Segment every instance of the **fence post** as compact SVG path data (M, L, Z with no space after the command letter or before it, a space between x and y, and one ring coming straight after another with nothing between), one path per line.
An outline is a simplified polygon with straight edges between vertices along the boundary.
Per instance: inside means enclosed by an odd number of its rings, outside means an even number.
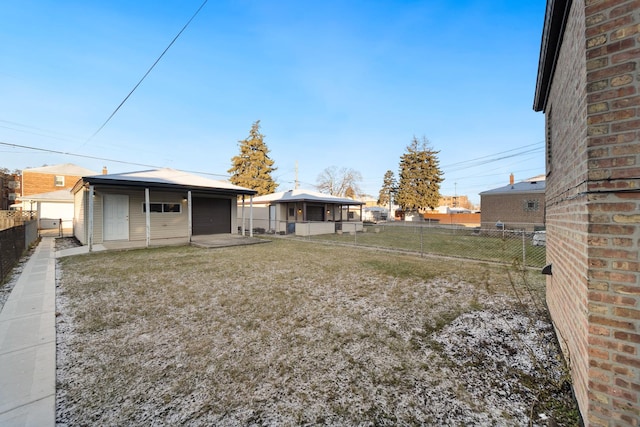
M522 233L522 267L524 268L526 265L526 240L525 231L523 228Z
M420 226L420 256L423 257L423 231L424 227L422 226Z

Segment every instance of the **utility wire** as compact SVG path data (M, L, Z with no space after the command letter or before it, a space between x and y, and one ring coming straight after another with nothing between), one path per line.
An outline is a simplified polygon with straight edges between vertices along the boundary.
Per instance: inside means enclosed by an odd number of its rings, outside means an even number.
M449 167L456 166L472 162L476 162L480 160L495 156L512 152L539 145L544 143L544 141L540 141L538 142L526 145L512 149L500 152L479 157L474 159L466 160L450 164L442 167Z
M89 141L93 139L107 124L114 116L123 105L140 85L162 58L169 49L197 15L203 7L204 7L208 0L204 0L204 1L188 21L173 39L139 81L111 114L103 124L84 142L82 146L86 145Z
M507 159L520 156L527 154L531 154L542 150L540 147L532 149L495 158L486 160L478 161L465 165L460 165L456 168L449 169L446 171L450 173L452 172L456 172L461 170L465 170L473 167L484 166L488 164Z
M100 157L61 151L41 148L9 143L0 141L0 145L17 148L21 148L31 150L49 153L90 159L130 165L147 167L157 169L163 168L161 166L132 162ZM229 178L229 175L210 173L198 171L182 170L184 172Z

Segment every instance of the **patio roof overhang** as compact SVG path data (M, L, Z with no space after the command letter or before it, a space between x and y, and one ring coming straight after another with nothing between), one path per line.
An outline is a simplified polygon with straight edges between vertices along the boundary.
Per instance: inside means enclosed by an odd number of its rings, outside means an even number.
M236 195L255 195L258 191L235 185L225 181L213 180L171 169L155 170L118 174L86 176L77 182L72 191L76 193L82 188L88 185L105 186L116 188L122 187L174 191L190 191L197 194Z

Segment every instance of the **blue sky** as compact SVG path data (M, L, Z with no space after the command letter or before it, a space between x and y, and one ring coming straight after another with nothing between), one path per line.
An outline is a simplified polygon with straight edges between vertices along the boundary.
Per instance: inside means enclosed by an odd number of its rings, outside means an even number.
M71 162L98 171L106 164L110 172L141 170L147 165L201 172L223 179L253 122L259 120L277 170L274 175L283 191L294 187L296 161L301 188L313 188L322 170L331 166L352 168L362 174L361 188L376 197L388 169L397 175L399 159L414 136L427 138L438 153L445 179L440 192L467 196L479 203L479 192L507 184L511 172L519 180L544 173L544 116L532 110L545 0L369 1L209 1L129 99L99 133L92 137L200 6L203 0L130 1L25 1L4 3L0 21L0 143L0 167L16 169ZM8 144L95 157L89 158L33 150ZM93 158L114 159L134 165Z

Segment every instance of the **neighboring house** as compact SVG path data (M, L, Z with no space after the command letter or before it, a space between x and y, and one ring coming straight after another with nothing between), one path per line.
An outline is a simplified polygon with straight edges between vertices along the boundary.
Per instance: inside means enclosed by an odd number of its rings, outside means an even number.
M362 218L364 222L368 222L375 223L382 221L387 221L388 217L388 208L385 208L377 206L366 206L363 210L363 216Z
M97 172L69 163L22 170L21 196L16 199L21 202L20 209L37 212L38 228L58 228L61 219L64 227L71 228L73 219L73 200L70 191L78 180L84 175L93 175Z
M544 228L545 218L545 176L541 175L516 183L512 174L508 185L480 193L481 199L481 227L486 228L501 228L532 231Z
M362 231L363 227L362 218L362 208L363 202L347 198L333 196L313 191L296 189L257 197L253 198L253 220L254 228L261 228L266 231L283 234L308 235L328 234L338 232Z
M193 235L229 234L235 231L237 214L236 201L239 196L253 196L257 191L231 184L225 181L212 180L173 169L159 169L117 174L83 176L72 189L74 197L74 235L83 244L91 246L98 242L107 247L112 242L135 242L147 246L151 244L188 243Z
M0 210L8 210L13 209L17 199L20 195L20 185L21 181L19 173L9 173L8 171L0 170Z
M575 394L585 423L592 426L639 426L640 420L640 73L640 6L637 0L548 0L540 54L534 104L534 111L544 111L546 122L546 218L547 272L547 302L560 341L570 364Z
M470 210L474 209L473 205L470 201L466 195L456 195L452 196L446 195L441 195L439 201L439 207L461 208Z
M28 196L56 191L66 189L70 191L82 176L95 175L97 172L70 163L64 164L25 169L22 172L21 198Z

